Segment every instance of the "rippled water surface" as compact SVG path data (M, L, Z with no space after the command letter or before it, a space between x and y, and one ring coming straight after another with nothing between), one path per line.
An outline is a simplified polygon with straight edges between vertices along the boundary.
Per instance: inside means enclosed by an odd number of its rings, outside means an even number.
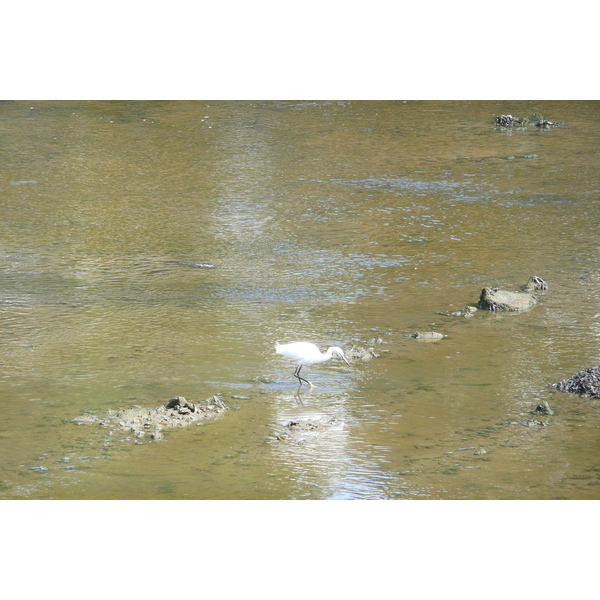
M0 498L195 499L596 499L600 497L600 401L557 393L550 385L600 361L600 103L544 102L0 102ZM178 394L196 403L219 393L230 409L219 419L171 431L157 442L71 420L85 413L98 416L135 405L157 407ZM477 301L482 286L516 290L535 273L551 286L534 310L521 314L478 313L471 318L445 316ZM274 354L274 343L304 340L327 346L374 348L377 359L327 362L302 371L317 387L297 389L292 363ZM497 130L492 123L498 114L531 115L535 110L566 125L557 129ZM438 331L448 336L437 343L420 342L408 336L417 331ZM290 433L289 423L309 420L325 424L324 428ZM543 418L529 413L544 399L556 413Z

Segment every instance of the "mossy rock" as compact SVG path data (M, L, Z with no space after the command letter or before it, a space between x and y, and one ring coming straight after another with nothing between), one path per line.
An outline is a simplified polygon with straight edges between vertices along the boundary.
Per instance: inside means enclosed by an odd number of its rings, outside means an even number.
M529 309L537 304L537 299L533 294L520 292L509 292L495 288L487 287L482 290L477 307L482 310L516 312L521 312Z

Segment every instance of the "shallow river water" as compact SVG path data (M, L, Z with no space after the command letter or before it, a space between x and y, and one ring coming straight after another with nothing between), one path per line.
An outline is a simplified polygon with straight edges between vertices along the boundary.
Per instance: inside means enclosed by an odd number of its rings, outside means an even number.
M600 401L559 393L550 385L600 361L600 103L594 102L2 102L0 110L0 498L35 499L600 499ZM133 406L158 407L177 395L197 403L218 393L230 410L217 419L168 431L157 441L72 421L83 414L99 416ZM529 313L497 314L481 311L469 318L443 315L477 302L482 286L518 290L532 274L544 278L550 289ZM302 371L316 386L300 388L293 377L294 364L274 353L274 344L303 340L327 346L374 348L373 360L330 361ZM556 129L499 130L492 125L496 114L530 116L535 110L566 125ZM291 435L285 424L321 419L328 426ZM448 337L430 344L408 336L417 331L438 331ZM536 417L529 412L545 399L555 413Z

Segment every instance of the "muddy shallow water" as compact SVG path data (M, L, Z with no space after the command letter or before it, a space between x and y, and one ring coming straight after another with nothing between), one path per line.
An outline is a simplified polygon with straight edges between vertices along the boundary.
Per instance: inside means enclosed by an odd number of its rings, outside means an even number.
M560 393L550 385L600 361L600 150L600 103L592 102L0 102L0 498L118 499L596 499L600 497L600 401ZM154 409L177 395L197 404L217 394L230 409L219 417L165 432L162 439L148 440L72 419L140 406ZM345 363L335 359L302 371L317 387L298 389L293 364L274 353L274 344L302 340L328 346L372 348L377 357ZM550 286L531 310L518 314L479 312L470 317L445 316L477 301L483 286L518 291L531 275L541 276ZM498 114L528 116L535 111L566 124L559 129L496 129L492 123ZM447 337L430 343L408 336L418 331L438 331ZM541 401L548 401L554 415L530 414Z

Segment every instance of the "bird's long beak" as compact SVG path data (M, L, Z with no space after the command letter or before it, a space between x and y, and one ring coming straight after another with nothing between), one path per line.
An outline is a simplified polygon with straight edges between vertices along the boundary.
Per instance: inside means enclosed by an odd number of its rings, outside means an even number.
M344 356L339 357L342 358L343 361L349 366L350 366L348 361L347 360Z

